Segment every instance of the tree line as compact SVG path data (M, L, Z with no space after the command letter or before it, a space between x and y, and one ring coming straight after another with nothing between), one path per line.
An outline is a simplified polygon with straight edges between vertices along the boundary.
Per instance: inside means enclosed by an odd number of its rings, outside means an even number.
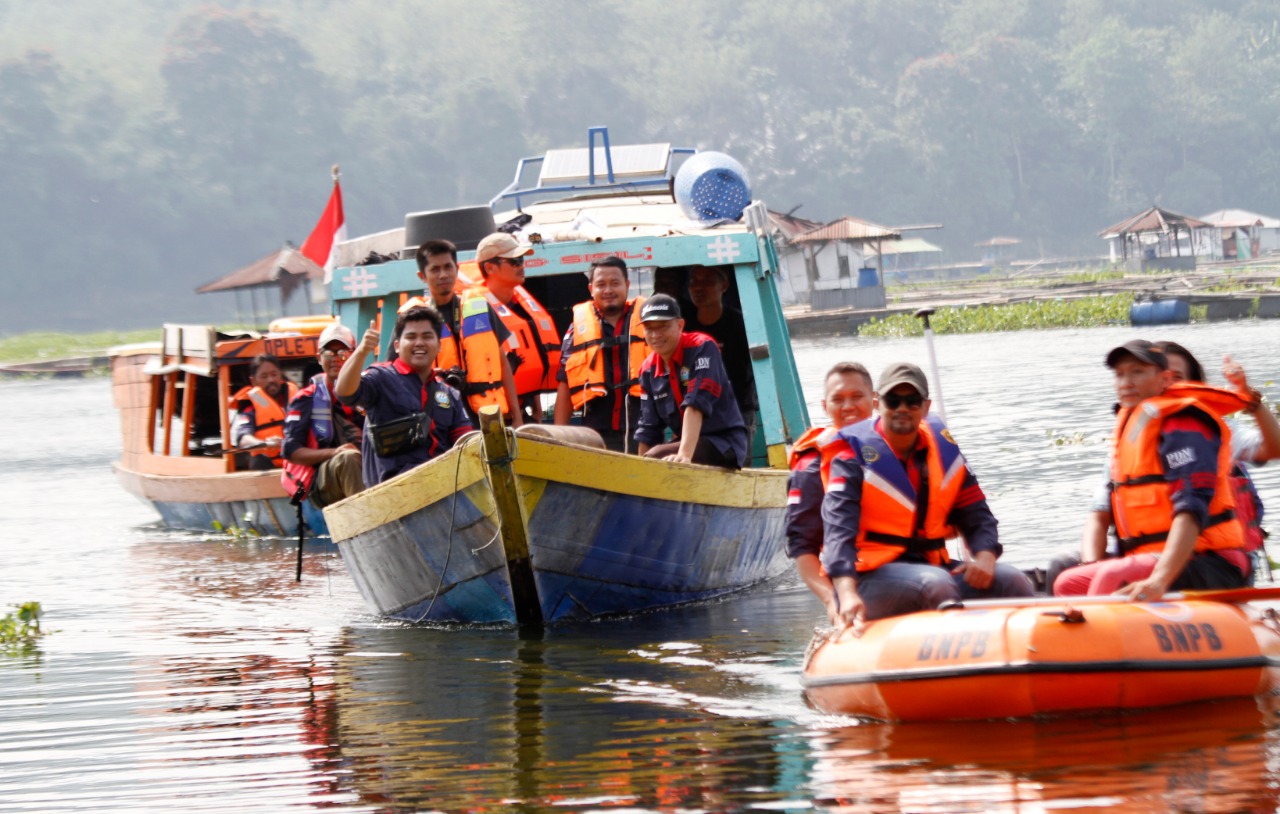
M192 289L307 234L325 204L331 164L341 164L349 232L356 235L400 225L406 212L484 202L511 179L516 159L554 147L585 146L586 127L606 123L616 144L660 141L728 152L746 167L756 196L778 209L826 222L847 213L888 225L943 223L930 237L953 260L977 259L975 243L995 235L1017 236L1033 256L1100 254L1098 229L1154 203L1192 215L1228 206L1280 215L1280 8L1259 0L859 0L852 2L557 0L519 4L489 0L309 2L282 0L202 6L127 0L66 0L54 26L38 6L9 1L0 10L0 249L10 295L0 300L1 331L142 326L229 309L227 294L198 299Z

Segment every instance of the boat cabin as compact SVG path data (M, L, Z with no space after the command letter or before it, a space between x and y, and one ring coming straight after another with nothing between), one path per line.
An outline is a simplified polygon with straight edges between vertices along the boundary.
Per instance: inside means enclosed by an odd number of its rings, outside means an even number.
M724 301L742 313L760 408L748 466L786 467L786 447L808 427L808 417L774 279L780 268L764 204L751 200L739 166L726 156L663 144L610 146L606 128L591 128L587 148L558 150L519 161L513 182L485 206L409 214L404 227L349 241L337 250L348 265L334 270L331 289L334 313L360 337L370 324L385 325L378 359L388 359L390 331L402 302L423 293L413 253L428 239L447 239L459 247L460 274L478 283L480 275L473 261L480 239L497 230L512 232L535 251L525 259L525 287L551 314L561 337L572 322L572 308L590 298L586 275L593 260L614 254L629 265L629 299L652 293L654 278L669 272L686 281L690 267L713 266L727 270L730 283Z
M165 324L161 342L114 347L111 351L115 403L120 412L123 446L122 464L131 471L160 475L206 475L235 472L248 468L247 454L235 451L231 435L235 409L234 396L249 385L249 366L254 357L265 353L278 357L287 380L301 388L320 368L317 359L317 336L332 317L278 319L265 334L252 332L220 333L213 326Z

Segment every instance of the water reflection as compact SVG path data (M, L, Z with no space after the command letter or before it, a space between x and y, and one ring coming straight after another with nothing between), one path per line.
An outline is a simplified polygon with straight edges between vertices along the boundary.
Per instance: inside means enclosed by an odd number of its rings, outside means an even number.
M899 812L1011 811L1088 808L1093 810L1231 812L1276 810L1280 796L1265 775L1277 755L1276 705L1239 700L1129 715L1039 721L933 725L867 725L839 729L814 740L813 792L816 799L832 810Z

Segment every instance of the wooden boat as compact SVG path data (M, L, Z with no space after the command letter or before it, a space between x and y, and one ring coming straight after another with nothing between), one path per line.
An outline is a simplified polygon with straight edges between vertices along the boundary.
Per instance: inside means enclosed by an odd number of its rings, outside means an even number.
M970 720L1147 708L1271 693L1280 686L1280 619L1273 610L1250 604L1250 600L1280 598L1277 588L1170 595L1158 602L1132 603L1113 597L1065 598L966 602L963 606L876 620L857 637L852 630L817 635L804 659L802 683L811 704L824 711L894 721Z
M118 346L109 351L114 403L120 414L123 456L113 468L122 486L154 509L169 528L280 536L298 535L297 512L280 481L280 471L246 471L246 455L232 448L230 397L248 383L248 365L257 354L270 353L279 358L289 379L300 386L318 369L316 344L320 321L305 324L279 323L265 335L249 332L224 335L211 326L165 324L160 342ZM303 524L313 536L327 533L322 513L304 501Z
M562 327L570 324L572 305L589 297L584 275L593 259L617 254L632 268L630 298L655 270L700 264L728 266L734 275L731 293L743 311L761 409L749 467L741 472L638 458L549 437L510 434L500 426L413 471L326 508L327 525L368 605L377 614L413 621L541 624L640 611L722 596L778 576L788 568L782 533L786 508L786 445L807 428L808 419L773 277L778 265L763 204L751 203L741 220L712 224L691 220L673 196L672 151L666 144L610 151L606 136L603 148L555 152L556 176L545 165L537 188L512 186L490 204L516 199L521 211L497 215L498 223L520 214L532 220L524 227L535 253L526 259L526 285ZM373 320L391 326L400 303L422 292L413 260L335 269L332 286L335 312L360 335ZM655 173L635 172L614 182L615 162L642 154L661 157ZM493 230L493 217L469 245L457 233L419 230L420 238L447 237L460 244L460 262L466 274L476 241ZM405 234L384 233L354 242L353 259L403 243ZM608 182L587 168L610 166ZM391 331L383 330L384 355Z

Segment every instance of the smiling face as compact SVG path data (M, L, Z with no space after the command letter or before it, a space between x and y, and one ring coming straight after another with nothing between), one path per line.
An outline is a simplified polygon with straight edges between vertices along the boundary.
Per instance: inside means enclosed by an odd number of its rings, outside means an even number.
M611 319L615 319L625 311L628 280L621 270L608 266L599 266L592 269L589 288L594 305L602 316Z
M1172 379L1172 374L1156 365L1144 362L1130 355L1125 355L1118 359L1113 369L1115 393L1120 405L1125 408L1132 408L1143 400L1161 394Z
M671 359L679 345L681 335L685 323L683 319L670 319L666 320L652 320L642 323L646 342L653 351L666 360Z
M915 387L904 383L896 386L887 393L879 394L878 411L885 429L893 435L908 436L918 432L919 425L928 412L930 401L922 396Z
M326 376L331 382L336 380L337 376L346 360L352 352L341 341L333 340L326 344L319 354L319 361Z
M859 373L851 371L832 373L826 381L822 408L837 429L868 419L873 414L876 404L871 381Z
M420 375L431 372L440 348L440 340L433 324L428 320L411 320L405 322L396 346L399 358Z
M441 304L445 304L451 301L458 274L458 267L451 254L447 252L435 254L429 254L423 267L418 276L423 281L435 302Z

